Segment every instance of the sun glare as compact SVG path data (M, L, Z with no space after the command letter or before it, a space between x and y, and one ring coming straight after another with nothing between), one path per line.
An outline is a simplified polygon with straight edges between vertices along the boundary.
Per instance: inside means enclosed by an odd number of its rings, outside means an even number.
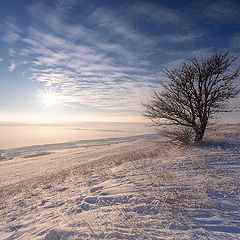
M45 106L47 107L51 107L55 106L58 102L57 96L52 93L47 93L48 94L45 94L42 96L42 100Z

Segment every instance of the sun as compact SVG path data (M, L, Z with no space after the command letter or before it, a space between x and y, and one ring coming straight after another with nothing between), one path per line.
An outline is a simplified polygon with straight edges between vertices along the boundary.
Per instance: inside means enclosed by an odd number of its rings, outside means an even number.
M42 95L42 101L45 106L50 108L51 106L51 108L58 104L58 99L57 95L56 95L53 93L46 93Z

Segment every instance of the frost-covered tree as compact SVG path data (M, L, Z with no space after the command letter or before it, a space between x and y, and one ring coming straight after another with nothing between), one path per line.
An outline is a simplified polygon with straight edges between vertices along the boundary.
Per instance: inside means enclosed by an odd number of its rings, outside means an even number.
M240 91L238 84L238 80L240 68L233 69L233 65L237 58L233 57L228 53L217 53L205 58L192 58L183 63L180 67L173 70L165 70L163 71L168 80L166 83L161 83L161 91L154 91L154 94L149 102L143 104L145 107L144 116L148 118L153 122L155 126L181 126L184 128L192 129L194 136L194 142L201 141L203 137L210 118L211 118L216 114L222 112L228 112L233 110L228 107L229 100L237 96Z

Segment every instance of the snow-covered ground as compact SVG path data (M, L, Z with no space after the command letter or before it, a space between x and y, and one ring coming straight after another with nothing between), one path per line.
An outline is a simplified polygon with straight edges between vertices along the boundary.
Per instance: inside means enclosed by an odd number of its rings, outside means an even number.
M175 146L169 142L165 142L154 135L149 135L114 139L39 146L11 150L1 153L0 172L0 239L29 239L33 240L68 239L229 239L240 239L240 125L225 125L212 130L208 135L208 139L201 144L188 147Z

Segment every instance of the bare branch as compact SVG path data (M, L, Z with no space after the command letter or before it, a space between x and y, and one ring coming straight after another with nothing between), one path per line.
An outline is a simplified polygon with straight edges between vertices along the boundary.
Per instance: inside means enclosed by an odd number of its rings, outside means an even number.
M209 118L212 118L216 113L233 111L234 110L227 107L228 101L238 95L240 91L237 80L240 72L240 68L233 71L231 68L232 64L238 59L230 56L228 52L224 53L217 53L205 58L198 59L196 58L189 59L180 66L180 67L173 70L162 70L169 80L167 83L161 84L162 90L160 91L154 91L152 99L150 102L143 104L145 108L144 116L150 119L155 126L178 126L189 127L195 131L195 141L201 140L204 134Z

